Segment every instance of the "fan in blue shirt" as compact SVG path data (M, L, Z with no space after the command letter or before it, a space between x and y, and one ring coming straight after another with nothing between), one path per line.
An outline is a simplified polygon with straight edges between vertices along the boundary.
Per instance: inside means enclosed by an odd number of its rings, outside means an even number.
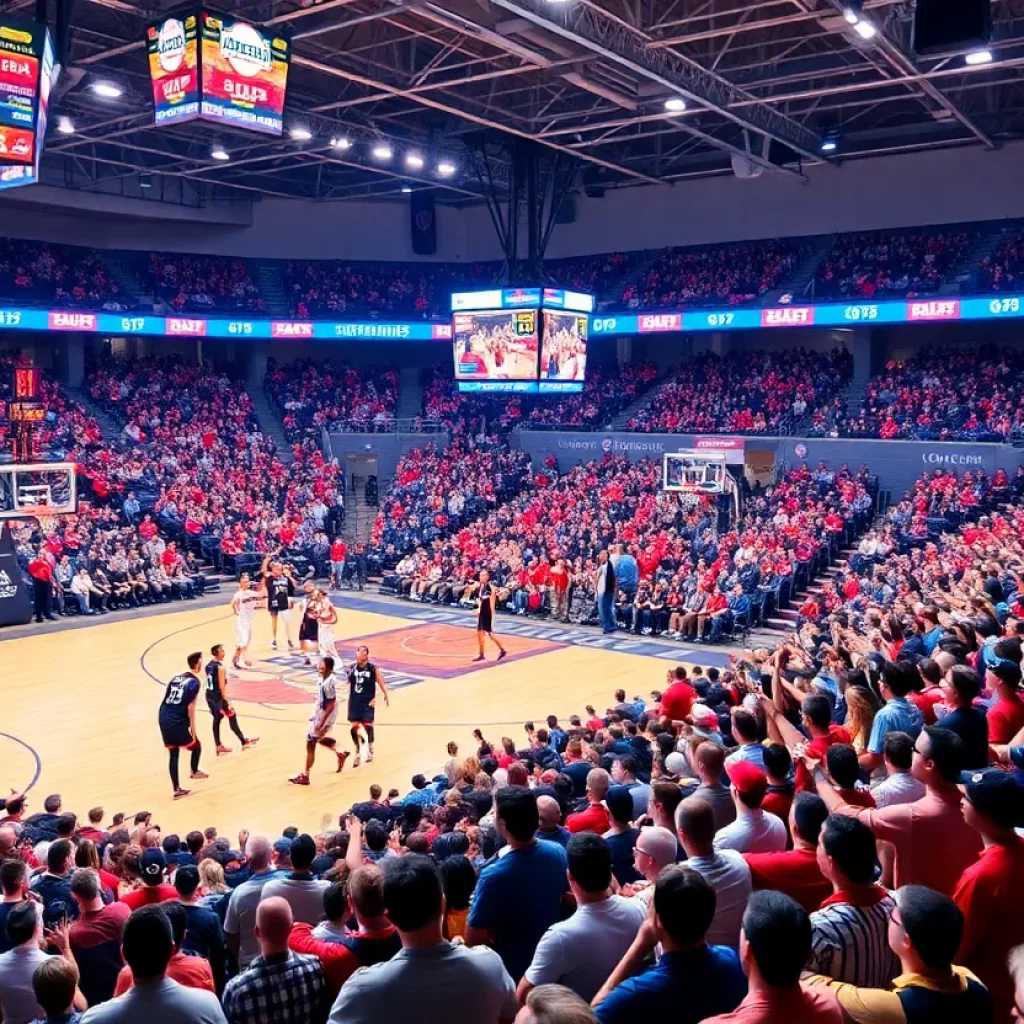
M696 1024L706 1018L733 1011L747 994L747 981L736 952L726 946L709 946L704 939L715 913L716 899L713 887L697 872L682 865L671 865L660 872L653 895L654 914L646 919L629 950L595 998L595 1012L601 1024L631 1024L643 1020L671 1020L675 1024ZM665 952L657 965L639 974L640 968L660 941Z

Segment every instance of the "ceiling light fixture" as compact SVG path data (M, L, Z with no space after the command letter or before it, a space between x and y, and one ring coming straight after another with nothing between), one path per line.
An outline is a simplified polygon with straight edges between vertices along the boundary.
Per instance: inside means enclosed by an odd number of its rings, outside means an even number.
M332 148L343 151L349 149L351 145L350 141L347 137L341 136L331 137L330 144Z
M674 113L678 113L684 111L686 108L686 102L681 98L677 97L673 97L665 100L664 104L665 110Z
M152 180L151 175L147 172L141 172L139 178L139 189L148 189L152 188Z
M212 145L210 153L211 158L218 161L225 162L230 160L230 156L221 142L217 141Z
M60 134L69 135L74 134L76 129L74 123L70 117L64 115L59 118L57 125L57 130Z
M871 40L877 33L876 27L868 20L861 18L857 22L853 27L855 32L865 41Z
M991 63L993 59L993 55L991 51L987 49L979 49L967 53L964 58L965 62L968 66L976 66Z
M424 160L422 156L414 152L406 153L405 164L408 168L416 170L422 169L424 165Z
M299 125L290 129L289 134L290 138L295 141L302 142L308 141L312 139L313 135L309 128L305 126Z
M102 80L91 83L91 90L98 96L109 99L116 99L122 97L124 92L122 87L114 82L106 80Z
M410 186L406 185L402 186L400 190L402 194L411 194L413 190Z
M384 161L392 159L393 155L392 147L386 142L377 142L372 149L372 154L376 159Z
M454 163L446 160L441 160L437 166L437 173L444 177L451 177L456 171L456 167Z

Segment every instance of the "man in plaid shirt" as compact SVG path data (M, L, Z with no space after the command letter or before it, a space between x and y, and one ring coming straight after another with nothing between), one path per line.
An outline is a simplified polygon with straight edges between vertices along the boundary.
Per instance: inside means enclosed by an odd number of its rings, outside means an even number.
M282 897L270 897L259 904L256 917L256 935L262 952L245 970L227 983L223 998L224 1012L230 1024L319 1024L325 1020L328 1008L325 982L318 958L294 953L287 948L294 918L289 904Z

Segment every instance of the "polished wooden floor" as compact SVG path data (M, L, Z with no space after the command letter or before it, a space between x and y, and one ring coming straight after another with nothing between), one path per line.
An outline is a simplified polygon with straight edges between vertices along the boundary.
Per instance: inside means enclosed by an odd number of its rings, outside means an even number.
M92 806L103 805L107 822L115 811L152 810L165 832L215 825L229 836L242 827L274 835L290 823L311 831L336 821L340 811L365 796L372 782L407 793L413 773L440 771L451 739L467 754L474 748L472 730L478 727L497 744L503 734L521 738L524 721L554 713L563 719L590 703L603 710L619 685L632 696L661 688L669 662L647 656L507 638L512 656L500 664L470 665L476 653L474 632L461 626L432 627L393 615L342 608L336 633L343 652L354 637L365 640L379 659L392 665L384 675L398 684L388 708L378 699L376 760L336 775L334 757L319 753L310 788L294 787L286 780L303 767L304 731L313 703L315 676L296 658L270 648L270 616L258 615L251 654L255 669L229 681L242 729L262 741L244 754L226 726L222 738L236 750L229 756L215 758L210 720L200 697L199 729L208 781L187 782L194 795L174 803L156 719L164 681L185 668L185 655L223 641L230 653L234 632L228 607L201 608L136 619L112 619L88 628L25 637L0 643L0 785L21 788L39 774L30 792L30 808L40 811L44 795L59 791L66 807L83 815ZM341 744L350 745L343 702L335 734ZM182 759L183 779L187 778L187 754Z

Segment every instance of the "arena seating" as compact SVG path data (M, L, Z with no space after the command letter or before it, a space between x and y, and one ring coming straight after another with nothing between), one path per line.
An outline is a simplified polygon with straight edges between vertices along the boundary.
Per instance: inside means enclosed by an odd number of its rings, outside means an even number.
M910 360L889 360L883 372L869 381L861 410L849 418L840 414L833 419L833 429L823 432L854 437L861 436L902 439L999 441L1019 435L1024 427L1024 353L1012 350L996 350L991 346L968 348L938 345L921 351Z
M946 276L962 262L977 236L962 230L946 229L899 232L880 232L839 236L831 250L817 267L815 293L820 299L853 297L866 299L935 293L943 283Z
M306 436L319 443L321 429L326 426L331 430L383 430L393 425L398 395L398 370L392 367L354 366L310 359L297 360L280 365L270 358L264 383L265 390L281 415L286 436L290 443Z
M13 239L0 239L0 295L24 305L45 305L114 311L134 308L135 298L124 294L106 270L99 255L89 250L46 243Z
M1024 272L1024 233L1018 233L1001 244L993 254L982 261L974 278L974 290L985 293L994 292L1004 292L1020 290Z
M846 349L840 348L827 353L793 350L776 353L755 351L729 354L723 358L707 354L685 364L655 392L652 400L629 420L626 429L652 432L662 431L675 432L706 431L751 434L787 433L808 413L826 404L843 388L851 373L852 361Z
M670 308L705 305L737 305L756 301L783 283L784 278L809 254L806 246L785 239L692 249L680 248L668 250L634 284L628 285L617 302L629 309Z
M218 257L205 257L163 253L151 253L149 269L155 295L165 301L175 311L187 311L262 312L265 306L249 267L241 260Z

